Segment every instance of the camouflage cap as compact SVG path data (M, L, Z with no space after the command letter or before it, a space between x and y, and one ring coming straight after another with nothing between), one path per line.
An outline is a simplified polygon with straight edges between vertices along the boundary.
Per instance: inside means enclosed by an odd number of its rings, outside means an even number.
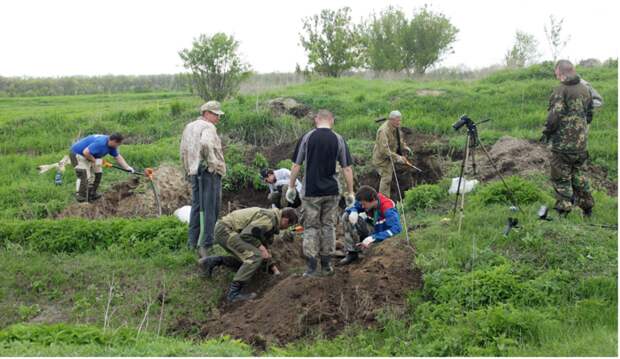
M200 112L202 113L206 111L208 111L218 115L224 115L224 113L221 109L221 104L217 101L208 101L200 107Z
M390 119L394 118L401 117L401 113L399 111L395 110L393 111L391 111L388 117Z

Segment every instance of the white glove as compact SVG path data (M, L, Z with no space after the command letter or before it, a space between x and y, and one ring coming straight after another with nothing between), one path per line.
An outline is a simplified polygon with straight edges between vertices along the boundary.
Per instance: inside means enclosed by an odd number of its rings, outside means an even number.
M370 244L374 242L376 240L371 236L369 236L365 238L360 244L363 248L367 248L371 245Z
M350 207L354 205L355 201L355 197L353 194L349 193L346 193L344 194L345 198L345 202L347 207Z
M285 195L287 201L292 204L293 203L294 203L296 196L296 190L293 188L289 187Z
M95 161L95 165L99 167L100 166L102 166L103 160L102 158L96 158Z
M354 211L353 211L349 214L348 218L349 222L353 225L355 225L358 221L358 212Z
M133 174L134 172L135 174L135 170L132 168L134 167L128 166L127 171L128 171Z

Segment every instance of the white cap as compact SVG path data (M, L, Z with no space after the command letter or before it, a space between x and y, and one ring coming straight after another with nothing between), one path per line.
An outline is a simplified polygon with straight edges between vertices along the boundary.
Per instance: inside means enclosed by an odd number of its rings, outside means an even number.
M399 117L401 117L401 113L399 111L395 110L393 111L391 111L388 118L391 119Z

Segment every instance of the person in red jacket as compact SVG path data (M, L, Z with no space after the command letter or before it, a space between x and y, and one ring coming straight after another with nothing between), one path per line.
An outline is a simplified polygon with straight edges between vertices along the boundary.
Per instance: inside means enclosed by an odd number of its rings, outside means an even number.
M378 243L401 232L400 216L393 201L370 186L363 186L356 192L356 200L353 206L346 209L343 216L343 220L345 231L345 249L347 253L346 257L337 264L341 265L348 265L358 259L360 249L367 249L374 243Z

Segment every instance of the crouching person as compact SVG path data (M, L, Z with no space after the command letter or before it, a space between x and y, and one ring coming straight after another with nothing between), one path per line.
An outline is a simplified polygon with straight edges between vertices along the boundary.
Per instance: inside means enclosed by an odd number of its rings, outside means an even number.
M262 265L269 264L274 274L280 273L275 265L270 265L271 255L267 247L272 243L274 235L278 234L281 229L285 229L297 223L299 218L293 208L276 209L266 209L255 207L250 207L229 213L216 223L214 241L233 256L211 256L203 258L198 262L209 277L215 267L222 265L237 269L227 295L227 301L232 302L254 298L256 293L241 294L241 289L247 284Z
M345 232L345 249L347 252L346 257L339 262L338 265L347 265L357 260L361 249L366 249L373 243L379 242L396 235L402 231L401 227L399 214L393 201L369 186L363 186L356 192L356 201L352 207L347 208L343 216L343 221Z

